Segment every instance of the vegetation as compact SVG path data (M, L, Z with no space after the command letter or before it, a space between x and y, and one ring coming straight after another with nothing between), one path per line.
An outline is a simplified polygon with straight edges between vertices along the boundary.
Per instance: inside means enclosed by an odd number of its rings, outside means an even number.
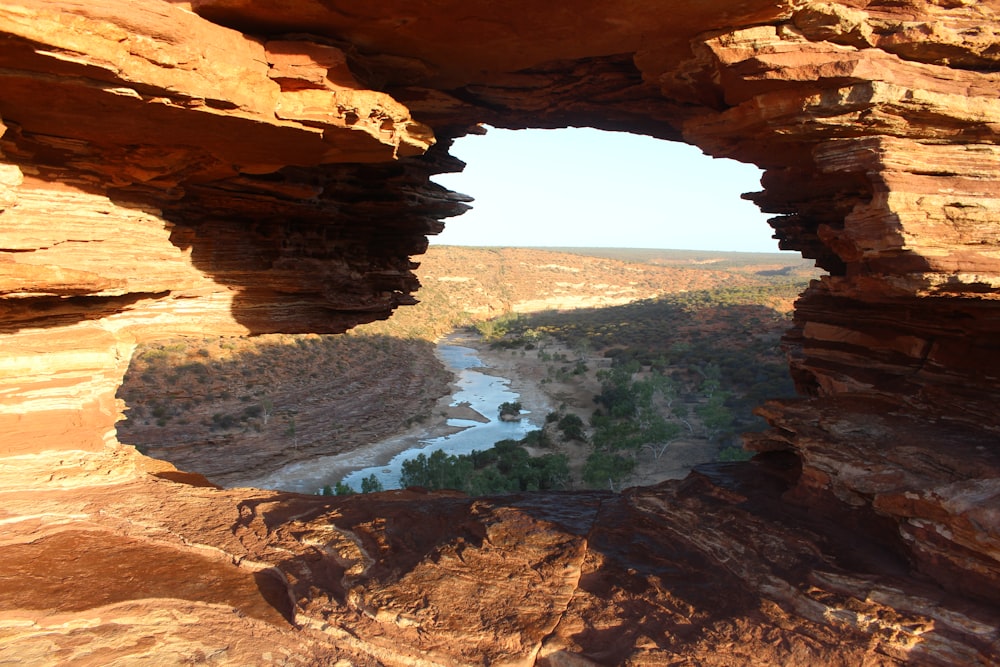
M635 459L623 457L619 454L601 450L596 450L588 457L584 473L584 481L592 487L605 487L610 486L610 490L615 490L615 485L631 472L635 466Z
M780 277L755 284L669 295L616 307L530 314L505 322L506 335L492 344L505 349L537 347L539 361L549 362L549 379L567 384L587 369L587 360L601 356L611 365L596 372L601 391L594 396L589 428L575 413L555 412L546 418L546 428L556 429L564 441L590 442L592 449L581 474L584 485L617 489L643 460L658 460L677 439L695 437L708 439L719 447L719 460L741 460L751 456L738 445L738 434L766 427L751 409L767 399L795 394L780 345L780 333L789 326L789 314L775 309L790 303L805 285ZM557 341L561 348L576 352L550 352L550 341Z
M733 462L749 460L754 454L740 447L730 446L721 450L717 458L718 462Z
M439 449L428 456L422 453L414 459L403 463L400 487L418 486L433 489L454 489L473 495L499 494L524 491L552 490L565 488L569 480L568 458L560 454L548 454L532 458L524 448L529 438L520 441L504 440L496 443L493 448L483 451L474 451L467 455L447 455Z
M788 314L774 309L793 300L804 286L781 278L748 286L730 287L665 296L617 307L508 316L476 326L478 332L489 335L493 347L504 350L537 350L539 362L550 363L550 378L567 383L589 372L588 359L603 356L611 365L596 372L601 391L595 395L589 424L574 412L562 410L548 414L545 426L519 442L504 440L488 451L453 457L437 451L404 464L401 485L435 489L450 488L477 495L573 487L565 455L553 454L532 458L524 447L550 447L554 437L592 447L577 482L595 488L619 489L647 456L657 461L675 440L685 437L706 438L719 444L719 460L744 460L751 455L736 444L736 434L764 426L750 409L765 399L794 393L780 346L780 332L789 326ZM514 401L499 406L500 415L519 414L522 405ZM552 340L575 353L549 351Z
M559 419L557 425L562 434L564 439L569 440L586 441L586 436L584 432L584 423L582 419L575 414L570 413L563 416Z
M143 447L185 469L211 474L216 468L242 462L250 470L255 456L266 460L276 447L303 453L337 443L345 447L361 446L426 420L438 398L446 392L452 377L435 355L433 342L354 333L345 335L273 335L250 338L194 338L139 346L118 395L127 402L127 419L117 424L123 441ZM242 447L240 452L217 453L220 446Z
M602 415L615 419L633 415L650 427L650 411L668 412L668 419L680 424L685 417L684 407L692 408L718 439L737 429L753 428L759 422L749 411L768 398L793 395L793 388L779 344L780 333L790 325L789 314L775 311L772 304L790 303L804 286L784 280L750 287L728 288L671 295L611 308L542 313L521 317L508 335L514 340L524 340L524 334L552 336L571 348L591 347L612 361L614 374L605 376L598 402Z
M615 260L637 264L647 264L660 267L683 268L696 267L717 271L729 271L763 277L782 276L803 281L815 274L812 262L794 254L784 253L771 253L633 248L567 248L552 247L543 249L550 252L573 254L584 257Z
M483 248L431 246L423 258L419 273L422 285L417 306L399 309L390 319L360 326L356 331L402 338L434 340L458 328L472 325L488 341L501 341L516 326L523 303L559 302L581 297L620 303L624 294L634 299L646 295L707 290L723 284L734 287L759 285L783 281L803 285L816 273L809 262L789 253L737 253L628 249L573 249ZM790 300L784 309L790 310Z
M502 420L505 417L515 417L519 416L522 409L522 403L514 401L516 402L505 402L501 403L498 409L499 416Z
M489 342L499 341L509 330L511 325L518 320L518 316L516 313L506 313L503 315L492 319L476 321L473 325L483 339Z
M750 411L765 399L790 395L793 389L779 344L793 302L815 271L795 256L616 249L568 250L563 254L530 249L434 248L422 259L420 305L401 309L389 320L361 326L344 336L268 336L251 339L193 339L142 346L136 353L120 395L128 405L128 420L120 424L124 439L190 470L201 470L199 461L251 460L259 450L263 464L268 446L306 455L334 444L353 448L426 420L448 379L443 369L412 363L419 358L434 361L431 341L461 326L472 326L496 348L520 356L530 351L545 368L545 383L586 386L587 401L563 406L519 446L590 454L585 467L574 463L572 484L616 488L643 465L658 459L680 437L706 439L718 446L720 459L748 456L738 446L737 434L764 426ZM650 293L660 297L607 306ZM531 313L513 311L545 308L550 302L556 309ZM410 396L425 397L414 410ZM338 486L331 493L356 491ZM584 302L600 307L578 308Z
M328 485L324 486L319 495L330 496L332 495L341 496L353 495L357 493L352 487L341 480L332 488ZM380 480L373 474L362 479L361 488L360 493L364 494L384 491L384 487Z
M384 487L380 480L373 474L362 479L361 489L361 493L365 494L370 493L374 493L384 491Z

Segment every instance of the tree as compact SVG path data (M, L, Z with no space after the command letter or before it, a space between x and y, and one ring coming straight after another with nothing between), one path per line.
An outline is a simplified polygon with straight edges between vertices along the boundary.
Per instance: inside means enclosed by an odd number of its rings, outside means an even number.
M559 419L557 426L562 431L564 439L569 440L575 440L583 442L586 440L583 429L584 424L581 418L575 414L569 413Z
M654 459L658 460L671 442L677 439L681 432L681 428L678 424L666 421L657 415L651 421L644 430L644 435L647 441L642 446L650 449L654 455Z
M519 416L523 405L519 402L515 401L516 402L504 402L499 407L499 415L501 419L505 416Z
M614 484L619 482L633 470L635 461L607 451L596 450L588 457L583 474L584 480L593 487L601 487L607 484L614 491Z
M734 418L731 412L723 403L725 396L722 394L716 394L707 404L697 407L695 411L701 419L707 430L713 438L731 428Z
M668 375L660 374L655 379L656 387L659 395L666 406L668 410L672 410L674 401L677 399L680 393L680 387L677 381Z
M494 447L484 452L474 451L468 455L448 456L439 450L428 456L421 453L414 459L404 462L402 467L401 486L422 486L433 489L449 488L463 491L472 495L493 494L565 488L570 476L567 458L563 455L549 454L537 457L531 457L524 447L526 439L519 441L508 439L497 442Z
M372 474L362 479L361 488L361 493L365 494L370 493L380 492L384 491L384 487L380 480L373 474Z
M429 457L421 453L414 459L403 462L400 485L405 488L411 486L420 486L432 489L450 489L463 490L464 484L474 468L472 461L465 457L460 461L455 455L449 456L441 450L436 450Z
M524 438L521 440L521 444L532 447L546 448L551 446L552 444L551 440L545 430L541 429L537 429L526 433Z

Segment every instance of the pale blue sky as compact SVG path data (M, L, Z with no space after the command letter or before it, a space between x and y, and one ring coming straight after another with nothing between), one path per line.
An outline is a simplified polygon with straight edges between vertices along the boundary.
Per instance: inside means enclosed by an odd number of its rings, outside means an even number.
M461 216L447 219L445 232L430 241L435 244L489 246L541 246L620 247L776 252L778 248L764 215L753 204L739 198L741 193L761 190L759 168L730 160L711 159L692 146L623 133L612 133L583 128L513 131L490 128L486 135L460 138L450 151L468 164L463 173L438 175L433 179L448 188L475 197L472 210Z

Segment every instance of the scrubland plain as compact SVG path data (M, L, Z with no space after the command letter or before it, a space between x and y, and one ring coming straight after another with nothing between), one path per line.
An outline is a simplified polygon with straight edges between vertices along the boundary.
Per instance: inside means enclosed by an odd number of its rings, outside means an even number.
M463 344L474 345L493 372L512 379L514 388L549 413L545 429L525 444L529 456L565 456L567 473L558 480L562 488L621 487L681 477L697 462L740 456L739 434L763 425L750 411L760 401L792 391L779 341L796 296L816 271L797 256L674 251L570 250L432 247L422 260L420 304L399 310L390 320L366 325L340 336L286 335L216 339L179 339L138 349L119 396L128 403L128 419L119 426L121 440L222 485L240 485L290 462L349 451L401 433L427 433L441 427L450 415L446 400L452 377L433 353L435 340L464 328Z

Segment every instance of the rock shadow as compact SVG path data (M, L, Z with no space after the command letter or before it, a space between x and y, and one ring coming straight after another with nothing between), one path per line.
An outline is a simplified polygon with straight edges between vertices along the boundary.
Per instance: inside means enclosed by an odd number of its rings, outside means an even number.
M421 286L413 271L419 265L410 259L427 251L427 237L443 230L441 219L467 211L469 198L430 182L431 175L460 169L461 163L447 153L448 141L443 141L423 155L381 164L329 164L308 168L289 166L267 174L244 174L222 180L187 184L180 199L163 204L164 218L175 225L170 241L187 254L198 270L235 293L230 310L233 319L252 333L340 333L359 324L387 318L397 306L417 303L412 294Z
M942 592L912 576L907 563L893 544L852 540L852 531L785 502L784 495L800 474L795 457L773 453L751 462L710 465L693 472L687 479L615 494L608 492L527 493L471 498L455 492L428 492L416 489L332 498L279 494L240 507L246 533L290 554L276 566L287 578L289 596L308 617L322 616L352 632L375 621L381 634L416 648L454 657L467 650L471 637L490 637L491 646L475 640L479 658L492 660L517 654L518 646L542 645L542 657L559 652L600 665L620 664L639 654L654 660L680 657L725 644L741 647L734 654L776 665L809 648L813 656L842 656L845 664L864 655L871 643L890 640L877 629L831 622L819 609L878 612L879 602L855 599L858 590L906 591L933 599ZM543 657L539 666L565 664Z
M120 441L137 446L147 455L169 461L184 471L203 474L218 485L245 486L292 463L308 461L314 457L346 453L396 433L429 416L438 398L448 393L451 376L434 353L433 342L363 333L346 336L267 336L248 339L183 339L144 346L135 353L117 397L125 401L127 418L117 426Z
M51 183L54 191L72 189L106 198L115 206L148 214L155 210L170 229L169 243L183 253L176 262L187 262L219 286L215 294L205 295L206 286L178 285L177 289L131 292L128 280L108 281L84 271L89 283L83 286L48 276L34 289L40 296L4 305L6 320L18 326L56 327L119 313L143 300L218 298L232 296L229 317L251 333L340 333L358 324L387 318L397 306L416 303L412 295L419 286L412 257L426 252L427 237L443 230L441 219L465 212L469 198L430 182L432 174L461 170L462 163L447 152L451 142L443 139L425 155L374 164L349 163L277 168L271 173L238 173L207 151L188 146L180 159L171 153L175 171L157 176L142 171L142 178L128 184L129 177L148 156L132 147L116 147L96 158L97 149L84 142L55 142L8 119L0 147L6 163L23 166L35 181ZM123 253L108 262L135 262ZM154 276L161 266L145 267ZM126 293L109 297L105 291Z

